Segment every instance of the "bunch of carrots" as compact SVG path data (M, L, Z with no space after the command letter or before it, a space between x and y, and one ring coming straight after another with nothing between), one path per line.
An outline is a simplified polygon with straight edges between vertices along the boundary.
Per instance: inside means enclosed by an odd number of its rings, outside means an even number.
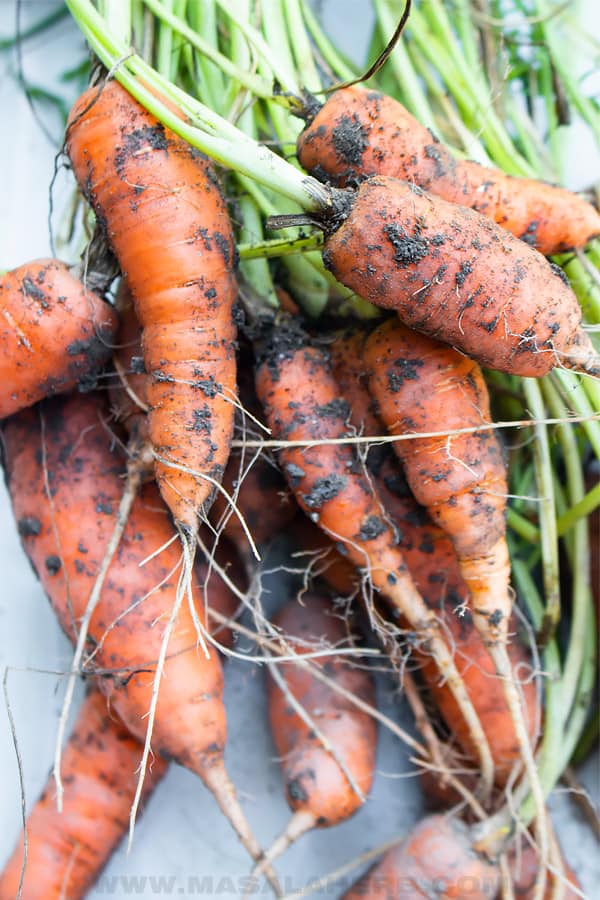
M541 8L522 26L544 49L538 82L519 77L519 41L507 42L478 2L376 3L371 56L378 60L362 78L335 48L304 0L179 2L65 0L93 54L88 86L69 111L63 142L86 226L80 264L35 259L0 279L3 343L0 426L6 483L22 545L74 650L65 690L52 774L0 876L0 898L83 898L126 833L132 841L138 813L171 761L199 775L248 852L253 882L283 896L275 861L310 829L335 827L367 803L376 772L377 726L390 728L411 748L432 812L383 854L344 897L551 898L583 896L579 881L563 857L545 804L570 761L593 742L597 722L588 713L597 666L588 517L600 504L598 485L584 482L600 452L600 354L594 333L600 323L600 215L594 200L549 183L559 159L554 142L550 154L514 96L568 102L592 132L600 136L599 114L560 65L555 36ZM265 667L269 723L292 816L269 847L259 845L224 763L228 715L223 702L223 662L231 654ZM261 552L283 532L296 585L272 619L265 614L260 592ZM379 711L370 657L375 657L414 712L416 738ZM502 46L517 74L502 95L492 54ZM81 675L90 687L70 737L66 733L70 706ZM235 633L255 641L254 656L236 650Z

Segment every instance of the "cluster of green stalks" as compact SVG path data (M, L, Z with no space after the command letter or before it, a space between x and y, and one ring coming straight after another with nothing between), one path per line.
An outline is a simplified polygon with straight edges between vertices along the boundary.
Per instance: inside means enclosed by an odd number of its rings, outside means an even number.
M379 313L339 284L323 266L318 233L290 231L283 240L264 231L266 216L315 210L322 201L309 191L294 156L296 139L303 123L292 114L304 92L320 96L325 87L357 77L359 70L340 53L305 0L97 0L65 0L93 52L126 88L167 126L228 169L228 189L237 230L243 279L247 293L266 306L278 307L275 283L282 281L311 318L326 310L363 319ZM549 794L571 759L580 757L599 727L589 714L596 672L596 624L591 592L588 517L600 503L600 484L586 490L585 469L600 460L600 386L596 380L558 369L538 381L488 372L496 417L509 426L502 430L509 461L511 497L508 518L514 585L538 636L544 680L544 730L537 757L542 788ZM566 170L565 151L570 121L580 121L600 142L600 109L584 93L568 57L591 58L600 50L583 32L570 4L550 4L549 0L423 0L413 6L405 31L385 66L369 83L399 100L458 153L513 174L560 181ZM581 304L584 320L591 330L600 325L600 242L592 242L584 251L558 258ZM383 49L403 10L403 0L373 0L374 25L369 54L372 59ZM519 816L528 822L535 812L531 797L524 798ZM176 104L188 118L179 119L157 94Z

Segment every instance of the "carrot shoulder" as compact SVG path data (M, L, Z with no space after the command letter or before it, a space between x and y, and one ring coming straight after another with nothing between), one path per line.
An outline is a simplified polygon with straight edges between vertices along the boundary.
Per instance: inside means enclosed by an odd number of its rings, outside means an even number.
M583 245L600 233L600 216L593 206L572 192L537 180L510 176L498 169L483 166L472 161L458 159L423 126L396 100L378 92L355 86L334 92L302 133L298 142L299 160L307 170L340 186L358 182L368 175L387 175L410 182L451 202L476 209L547 256Z
M14 269L0 278L0 341L2 345L0 360L0 419L8 416L48 395L72 390L80 381L89 378L109 358L114 341L117 321L112 308L73 276L66 265L54 259L38 259Z
M115 80L82 94L71 112L67 134L67 148L79 184L103 226L127 280L143 330L143 360L148 373L149 431L155 458L155 473L162 495L178 523L195 532L203 504L208 504L227 461L233 426L235 387L235 330L232 313L236 292L234 274L235 252L230 221L211 164L139 106Z
M581 309L561 270L549 263L543 256L478 212L447 202L414 186L384 175L366 179L348 202L347 214L340 225L326 237L323 258L337 279L374 305L395 310L405 326L453 346L484 365L516 375L538 377L561 365L592 371L598 362L589 337L581 328Z
M27 818L27 858L22 893L24 900L81 900L95 881L127 829L130 809L136 790L137 774L142 748L110 710L105 697L94 688L85 699L62 755L64 789L62 814L57 813L54 781L52 775ZM23 841L22 836L0 876L0 900L13 900L17 896L23 860ZM153 761L144 785L144 797L148 796L165 773L168 764L157 757Z

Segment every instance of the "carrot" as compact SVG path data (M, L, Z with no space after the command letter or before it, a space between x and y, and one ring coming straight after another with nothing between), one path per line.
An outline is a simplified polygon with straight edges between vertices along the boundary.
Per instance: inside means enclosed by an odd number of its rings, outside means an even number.
M416 900L434 897L438 900L490 900L495 897L500 883L500 875L498 867L475 852L468 828L458 820L436 815L427 817L417 824L403 842L390 850L343 896L343 900L357 900L362 897L385 900Z
M331 372L326 354L308 344L305 334L293 323L287 327L280 325L258 368L256 379L257 391L273 434L277 440L298 441L308 446L316 440L342 440L340 444L283 448L280 455L282 469L300 506L342 549L353 564L365 569L375 588L388 598L407 620L437 664L450 689L454 694L472 732L481 762L483 792L489 792L493 779L493 764L489 748L477 717L440 630L434 613L428 609L414 584L390 526L382 514L382 505L376 492L363 473L350 446L343 442L348 434L348 407L342 397Z
M340 186L356 183L371 175L386 175L410 182L450 202L476 209L547 256L575 247L581 247L600 232L600 216L593 206L570 191L532 179L510 176L498 169L486 167L472 161L458 159L397 101L379 92L354 86L333 93L300 136L298 142L298 156L303 167L318 177Z
M81 900L93 884L127 829L129 810L135 794L137 779L136 771L143 748L110 711L105 697L94 688L84 700L63 755L63 774L65 785L62 816L57 814L53 778L49 779L27 819L27 857L21 896L26 900ZM0 900L15 900L18 894L23 860L23 839L22 835L0 877ZM157 756L153 761L144 783L145 800L166 772L167 763Z
M103 673L101 685L113 708L133 735L146 742L144 750L149 753L151 736L153 749L196 773L205 783L254 859L259 859L262 852L248 826L224 766L223 755L226 737L226 716L222 698L223 684L222 670L216 649L198 650L198 629L205 630L199 585L191 584L193 604L183 604L177 576L182 561L168 513L153 484L144 486L133 505L88 628L91 658L84 670ZM58 400L11 418L3 426L7 485L24 546L67 636L75 642L78 626L114 528L115 516L122 490L122 461L111 452L112 438L102 420L103 411L94 397Z
M291 843L310 829L336 825L350 817L360 808L371 788L374 776L377 729L373 719L316 679L310 672L287 663L279 666L269 679L268 696L270 728L283 772L287 801L294 813L286 828L265 854L265 859L272 861L287 849ZM272 622L281 629L286 642L300 655L322 645L328 648L342 646L348 639L348 628L330 602L317 594L304 594L301 602L296 600L286 603ZM373 705L375 701L374 683L369 671L357 667L346 657L332 655L324 660L328 675L348 691ZM306 719L291 705L290 697L294 698L307 715ZM279 687L282 680L289 695ZM314 732L315 725L321 735ZM327 750L324 741L332 748Z
M460 674L479 717L494 759L496 785L503 786L520 756L520 749L501 681L497 678L494 663L466 607L469 601L469 591L461 576L455 549L447 535L430 520L426 510L415 502L403 474L390 455L388 447L371 448L367 459L370 463L371 477L398 536L399 545L417 588L428 606L438 617ZM357 430L374 437L385 430L375 414L365 382L365 363L363 359L364 331L356 329L335 334L329 346L334 374L344 396L350 403L350 420ZM432 658L417 651L420 675L434 699L441 715L461 749L472 756L475 752L469 730L451 693L441 681ZM528 677L532 662L519 638L513 638L508 648L512 670L519 676L520 688L530 740L535 741L537 719L537 693L534 680ZM329 584L333 575L333 588L348 595L358 590L358 577L348 570L348 563L331 548L326 557L321 554L315 566ZM510 632L516 631L515 621L510 621Z
M429 512L433 519L450 537L455 547L461 574L470 596L474 624L487 648L502 684L520 751L536 802L541 829L544 825L545 804L531 745L531 721L516 682L507 647L512 600L510 590L510 564L506 539L505 511L508 489L501 449L493 430L480 427L491 424L487 386L477 364L448 347L411 332L393 319L376 328L365 344L365 364L370 371L370 390L377 402L382 420L392 434L414 434L470 428L465 434L397 441L393 447L403 463L408 482L415 497ZM547 850L547 841L541 837L543 859Z
M539 377L558 365L594 372L598 360L588 335L581 329L581 309L561 270L527 245L475 211L446 202L414 186L386 176L376 176L363 181L355 195L344 195L346 210L333 220L325 241L323 260L338 280L374 305L395 310L407 326L458 348L482 364L515 375Z
M235 395L235 329L231 313L236 295L234 275L235 255L231 225L211 164L151 116L114 80L84 93L72 108L67 131L67 148L78 183L104 226L134 298L137 315L143 327L143 353L145 368L152 378L148 386L149 432L153 449L155 474L162 496L179 526L194 533L203 507L207 507L227 461L232 433Z
M89 381L110 355L116 328L116 317L111 307L81 283L64 263L51 259L38 259L13 270L0 277L0 339L3 350L0 362L0 378L2 385L0 400L0 419L5 417L49 395L72 390L81 381Z

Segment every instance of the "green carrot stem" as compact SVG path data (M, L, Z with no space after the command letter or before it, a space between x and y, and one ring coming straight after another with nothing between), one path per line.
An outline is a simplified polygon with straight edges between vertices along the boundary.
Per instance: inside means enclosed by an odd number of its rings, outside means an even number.
M310 34L320 54L336 76L344 81L353 80L359 73L355 66L334 46L322 29L319 22L307 0L301 0L303 16Z
M246 87L259 97L271 97L273 92L271 85L253 74L238 67L228 58L196 32L182 19L176 16L172 10L172 0L169 0L170 6L166 6L164 0L144 0L145 5L150 9L155 16L170 27L160 33L164 36L164 46L163 53L167 55L169 59L172 52L172 38L173 32L177 33L204 56L220 68L222 72ZM167 71L159 66L161 72ZM159 53L162 48L159 43Z
M290 94L299 95L299 90L292 66L281 66L279 56L274 53L274 49L266 42L259 31L242 18L237 16L235 10L235 5L227 0L217 0L218 5L223 11L237 26L261 59L269 63L275 77L281 87ZM269 21L275 10L273 4L274 0L263 0L262 4L263 18L265 22ZM275 0L275 6L279 6L279 0Z
M65 0L90 46L108 69L115 69L115 78L147 109L169 128L219 163L258 181L294 201L304 209L318 214L331 207L332 195L330 190L315 180L297 170L266 148L247 138L225 120L162 78L122 43L114 39L89 0ZM203 128L193 126L182 120L160 101L137 75L142 77L150 86L181 106L202 124Z
M306 237L302 237L291 239L279 238L268 240L243 242L238 244L238 253L241 260L268 259L308 252L320 248L323 242L322 234L318 232Z
M218 47L218 27L215 0L205 0L201 3L192 1L188 6L188 16L191 28L211 46ZM194 58L202 78L204 100L209 107L215 109L218 105L225 92L225 82L222 70L203 53L195 51Z
M322 87L320 77L316 67L311 44L307 34L299 0L286 0L285 7L285 13L288 31L292 38L291 45L294 58L296 71L299 75L301 87L313 92L319 91Z
M522 382L525 399L532 419L536 420L532 426L535 436L533 444L533 455L539 499L540 541L543 564L543 577L546 606L544 629L544 637L552 634L560 618L560 590L558 556L558 540L556 528L554 487L552 476L553 470L547 426L543 424L546 414L539 384L535 379L524 378Z
M582 666L585 641L585 630L587 626L587 608L591 603L589 584L590 562L589 540L587 522L580 518L572 525L572 556L571 560L572 590L572 602L570 636L564 667L562 700L566 709L571 708ZM566 479L569 499L572 504L580 503L585 496L585 485L580 454L578 449L573 426L566 424L556 425L556 432L562 448L562 457L566 472ZM560 395L550 380L545 379L542 388L552 415L557 418L564 417L566 411Z
M409 60L403 38L401 38L387 63L393 70L396 76L404 103L423 125L435 132L435 121L429 103ZM379 28L381 33L382 41L386 42L393 33L397 23L397 18L390 9L387 0L373 0Z

